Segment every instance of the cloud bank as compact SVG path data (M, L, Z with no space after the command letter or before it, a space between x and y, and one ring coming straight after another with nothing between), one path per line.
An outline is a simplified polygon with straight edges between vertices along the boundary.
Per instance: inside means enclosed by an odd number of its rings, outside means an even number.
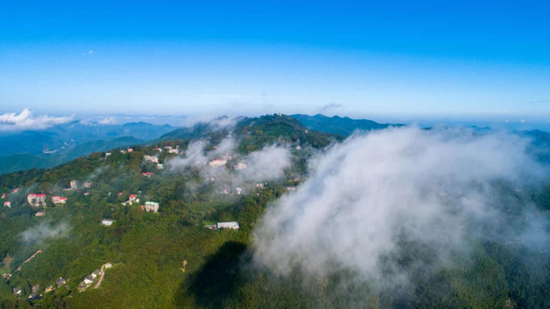
M204 151L209 143L208 141L195 141L190 143L183 157L176 157L166 162L167 167L172 171L178 171L190 167L198 169L201 176L204 180L208 181L213 178L219 187L230 187L240 186L245 182L253 182L272 181L281 178L284 174L284 170L291 167L291 157L290 150L284 146L273 145L267 146L260 150L244 155L239 154L236 150L237 142L234 138L224 138L212 151ZM218 159L228 160L226 165L218 167L211 167L208 163ZM236 166L238 163L245 164L245 168L231 170L227 168L233 164Z
M39 130L48 128L52 126L61 124L69 122L73 119L73 116L52 117L47 115L33 116L32 112L26 107L20 114L12 113L7 113L0 115L0 130L6 131L15 130Z
M415 128L395 128L358 136L353 136L341 144L336 145L310 163L312 177L299 186L298 190L283 197L268 210L255 232L255 262L283 276L297 268L316 277L327 275L331 266L351 270L365 280L385 284L407 283L409 273L400 269L396 260L403 248L402 243L416 244L432 253L435 267L445 267L450 261L450 256L457 253L467 256L470 249L471 238L493 238L505 241L513 237L504 233L507 211L514 207L521 212L521 205L511 196L504 197L501 191L505 183L513 187L536 182L544 177L545 169L526 154L527 141L515 135L496 134L476 135L472 131L458 130L426 131ZM547 235L540 229L526 229L528 240L547 244Z

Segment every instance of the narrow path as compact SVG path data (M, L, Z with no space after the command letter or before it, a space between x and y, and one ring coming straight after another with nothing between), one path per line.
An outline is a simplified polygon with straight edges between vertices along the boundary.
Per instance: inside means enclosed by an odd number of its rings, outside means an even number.
M104 272L105 266L108 263L106 263L102 265L100 269L101 273L99 280L97 281L93 288L96 289L99 287L102 282L102 281L104 277L105 271Z
M42 252L43 251L39 250L35 253L21 264L16 270L16 271L20 271L22 266L27 263L31 261L36 255Z

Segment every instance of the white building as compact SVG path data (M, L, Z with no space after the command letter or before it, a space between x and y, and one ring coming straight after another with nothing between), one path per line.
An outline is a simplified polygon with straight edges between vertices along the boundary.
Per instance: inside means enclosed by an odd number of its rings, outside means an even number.
M159 203L157 202L147 201L144 206L143 208L146 212L150 212L151 211L155 213L157 213L159 208Z
M6 207L11 208L11 202L10 201L6 201L5 203L4 201L4 207Z
M114 222L116 220L108 219L103 219L102 222L103 225L106 226L111 226Z
M237 222L218 222L216 226L217 229L235 229L235 230L240 228L239 223Z
M241 195L243 193L243 189L239 187L235 187L237 188L235 190L237 195Z
M164 165L159 163L157 165L157 169L164 169Z

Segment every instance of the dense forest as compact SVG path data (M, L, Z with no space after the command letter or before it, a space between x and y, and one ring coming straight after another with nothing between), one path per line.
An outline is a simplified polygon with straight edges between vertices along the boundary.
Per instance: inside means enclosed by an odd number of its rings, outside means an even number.
M199 125L172 132L151 144L97 152L51 169L34 169L0 176L0 193L12 206L0 208L0 256L3 260L0 283L0 308L24 308L34 306L45 308L360 308L546 308L550 302L550 262L548 250L528 251L523 244L492 240L473 243L472 259L453 255L453 266L430 274L414 267L419 261L427 265L433 262L431 249L403 238L398 256L399 266L414 273L413 283L401 286L375 287L371 282L360 280L355 272L335 265L324 278L313 278L297 268L287 276L280 276L252 262L254 228L267 208L308 176L307 160L316 152L343 140L342 136L308 129L297 120L283 115L243 118L231 126ZM218 194L213 182L204 181L204 176L192 166L179 170L170 169L167 163L187 150L192 140L203 140L208 143L204 151L214 149L228 134L237 140L236 154L245 155L274 144L291 149L292 166L284 170L284 178L260 184L244 182L245 194ZM518 193L502 184L502 194L508 199L522 199L536 206L535 214L546 219L550 213L550 185L542 186L536 191ZM99 287L79 291L82 279L106 263L112 263L112 268L104 269L104 279ZM28 193L46 193L46 207L32 207L27 200ZM209 229L204 226L236 220L241 229ZM160 204L159 213L145 212L139 204L152 200ZM51 196L67 196L67 204L53 204ZM521 221L520 214L510 213L510 228ZM145 160L145 156L155 156L164 168ZM136 195L141 203L124 203L131 195ZM102 225L103 218L115 220L111 226ZM55 281L63 277L67 282L59 287ZM69 190L72 181L77 181L77 187ZM166 149L178 149L177 153L169 153ZM14 295L14 289L21 289L20 295ZM46 216L35 216L44 209ZM46 292L50 285L54 290Z

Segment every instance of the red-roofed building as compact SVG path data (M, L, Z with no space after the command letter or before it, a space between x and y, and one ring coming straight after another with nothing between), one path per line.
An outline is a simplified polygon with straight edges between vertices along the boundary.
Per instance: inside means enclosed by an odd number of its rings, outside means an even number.
M13 195L13 193L17 193L19 190L19 188L17 188L13 190L12 193Z
M6 196L5 192L2 196L2 199L6 197Z
M53 196L52 198L52 202L55 204L65 204L67 200L67 197Z
M4 201L4 207L6 207L11 208L11 202L10 201L6 201L5 203Z
M35 213L35 216L40 217L45 216L46 212L45 214L45 211L37 211L39 212Z
M154 173L146 172L141 174L144 176L145 176L149 177L154 175Z
M30 193L32 194L28 194L27 199L28 203L33 207L46 206L46 200L45 202L46 194L34 194Z

